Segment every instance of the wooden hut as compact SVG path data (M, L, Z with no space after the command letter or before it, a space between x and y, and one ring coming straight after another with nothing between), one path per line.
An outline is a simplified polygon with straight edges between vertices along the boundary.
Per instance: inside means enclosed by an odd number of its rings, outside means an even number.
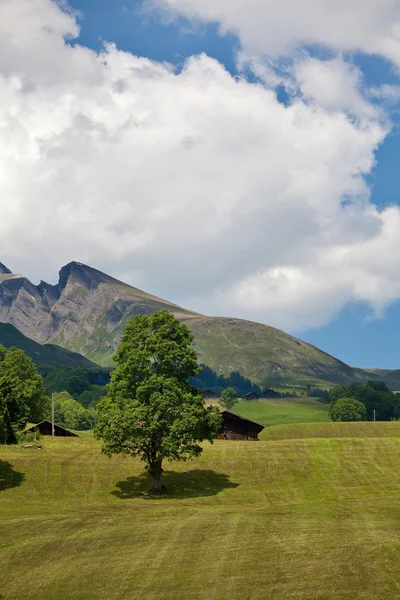
M207 389L202 391L203 397L205 399L216 399L218 398L218 394L214 391L210 389Z
M234 440L258 440L258 435L264 428L264 426L260 424L240 416L227 410L222 411L223 423L221 428L217 435L217 439Z
M271 398L269 399L279 398L280 396L279 392L277 392L272 389L268 388L263 393L263 398Z
M248 392L243 398L243 400L247 401L254 400L258 400L260 395L255 392Z
M37 428L41 435L52 435L52 423L48 420L44 420L38 424L34 425L24 431L29 432L34 432ZM55 436L68 437L66 436L75 437L79 437L78 435L63 427L55 424L54 429L55 427Z

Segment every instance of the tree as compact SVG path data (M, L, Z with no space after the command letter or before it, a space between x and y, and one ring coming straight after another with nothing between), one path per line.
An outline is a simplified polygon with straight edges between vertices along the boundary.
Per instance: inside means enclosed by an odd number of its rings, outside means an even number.
M247 393L252 391L261 394L261 388L248 379L244 377L238 372L233 370L227 378L218 374L205 364L200 364L201 370L195 377L189 379L193 386L203 390L210 388L220 392L229 387L234 387L237 396L243 396Z
M4 399L0 396L0 444L5 443L6 441L6 431L5 414L6 408Z
M67 428L77 430L89 430L93 421L92 413L75 400L72 397L68 392L60 392L54 394L55 422L60 425Z
M89 371L82 367L73 367L71 368L57 368L52 371L46 376L45 381L46 392L50 395L53 393L67 391L72 397L76 399L86 390L90 389Z
M219 401L220 405L229 410L230 409L237 403L237 396L235 390L231 387L229 387L224 390L221 393Z
M0 428L4 442L13 443L17 441L17 431L23 428L29 421L36 422L41 421L49 410L49 400L45 394L43 379L37 371L36 364L21 350L13 347L7 350L0 345L0 413L2 413Z
M347 396L348 394L348 390L347 386L339 385L334 387L330 390L329 395L330 404L333 408L333 406L339 399Z
M396 419L400 417L400 398L389 390L383 381L368 381L368 384L354 383L348 387L338 386L330 390L331 409L336 401L343 397L351 397L363 403L367 411L367 418L371 421L374 417L374 410L377 417L380 421L388 421L392 419Z
M330 409L330 415L333 421L349 422L350 421L365 421L367 418L367 412L365 407L363 403L353 398L344 397L337 400L334 404Z
M93 407L103 398L107 395L107 391L105 385L91 385L90 389L86 390L80 394L77 400L80 404L86 408L93 406Z
M140 457L145 463L152 482L152 492L160 493L163 489L161 482L163 460L185 460L200 455L202 449L198 442L205 440L212 442L221 424L222 419L217 407L205 407L202 394L190 384L188 379L198 373L196 353L192 346L193 337L189 329L183 324L179 323L169 311L164 310L148 315L137 315L128 322L119 347L113 358L117 366L112 373L107 397L98 404L98 423L95 429L96 436L103 440L103 451L108 455L119 453Z
M378 392L390 392L389 388L387 386L383 381L377 380L369 380L367 384L367 385L373 389Z

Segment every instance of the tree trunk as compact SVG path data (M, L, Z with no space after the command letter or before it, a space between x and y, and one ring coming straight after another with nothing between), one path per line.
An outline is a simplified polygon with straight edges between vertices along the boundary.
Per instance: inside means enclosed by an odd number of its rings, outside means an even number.
M152 486L150 491L153 493L160 493L164 492L166 488L162 485L161 480L161 476L163 471L162 466L162 462L160 461L151 465L149 472L151 477Z

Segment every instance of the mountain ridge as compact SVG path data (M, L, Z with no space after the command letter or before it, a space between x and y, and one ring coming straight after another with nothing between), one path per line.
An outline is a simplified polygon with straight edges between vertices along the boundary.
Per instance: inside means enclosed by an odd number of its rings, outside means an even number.
M41 373L45 373L55 368L64 368L81 367L91 370L101 370L100 366L93 363L81 355L52 344L46 344L42 345L27 337L12 325L8 323L0 323L0 344L8 348L13 346L23 350L35 363Z
M52 285L42 281L37 287L21 275L14 275L3 264L0 273L0 322L11 324L28 337L40 343L51 343L81 354L93 362L105 366L112 366L112 356L118 344L124 327L129 318L139 313L150 314L156 310L168 309L181 321L187 324L194 334L194 344L200 361L209 366L219 374L227 375L232 371L237 371L259 385L286 383L305 383L326 384L362 382L377 376L388 383L392 389L400 387L400 371L370 370L352 367L321 350L276 328L246 320L227 317L209 317L187 309L133 287L83 263L73 261L61 268L57 285Z

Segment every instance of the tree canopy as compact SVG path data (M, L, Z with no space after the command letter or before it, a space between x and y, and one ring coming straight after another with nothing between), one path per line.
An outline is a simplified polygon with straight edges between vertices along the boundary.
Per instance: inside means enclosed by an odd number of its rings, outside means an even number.
M50 395L53 393L66 391L73 397L77 399L82 393L90 388L89 371L82 367L74 367L72 368L56 368L47 375L45 379L46 392Z
M86 390L80 394L77 400L80 404L86 408L95 407L98 402L107 395L107 391L105 385L91 385L90 389Z
M353 398L344 397L337 400L330 410L330 415L333 421L347 422L356 421L365 421L367 417L367 412L365 407L363 403Z
M400 397L389 390L384 382L371 380L364 384L354 383L349 386L336 386L330 392L330 405L331 409L340 398L346 397L356 399L364 405L367 412L367 419L373 420L375 410L376 419L382 421L386 421L400 418Z
M73 399L71 395L67 392L54 393L54 410L55 423L69 429L80 430L87 430L92 428L93 416L89 410L83 407L80 403Z
M213 389L217 392L221 392L228 387L232 387L235 391L238 397L242 397L246 394L253 391L261 395L261 391L260 387L247 378L243 376L237 371L233 371L226 377L222 375L217 375L217 373L207 365L200 364L201 369L197 375L190 379L193 386L202 390L209 388Z
M45 416L49 409L49 400L45 394L43 379L37 371L37 367L31 359L21 350L13 347L7 350L0 344L0 441L13 444L17 439L17 432L29 422L38 422Z
M219 400L220 405L229 410L230 409L237 403L237 396L235 390L231 387L229 387L222 391Z
M164 310L149 315L136 315L127 324L121 342L113 359L117 365L111 376L107 397L98 404L98 422L95 435L103 440L103 450L106 454L121 453L140 457L144 462L152 480L152 492L160 492L163 488L161 482L163 460L186 460L203 452L199 442L206 440L212 442L221 424L221 415L216 407L205 407L202 394L189 383L189 378L195 376L199 370L195 351L192 346L193 337L189 329L174 318L170 311Z

